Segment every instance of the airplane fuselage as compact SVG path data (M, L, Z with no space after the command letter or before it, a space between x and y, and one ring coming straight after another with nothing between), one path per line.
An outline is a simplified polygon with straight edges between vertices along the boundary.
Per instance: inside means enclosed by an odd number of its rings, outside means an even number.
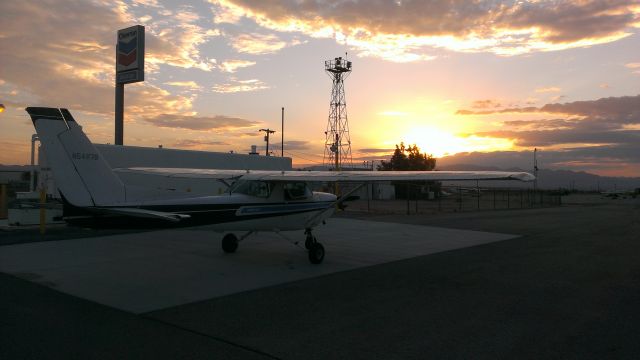
M79 209L66 205L64 220L73 225L96 227L116 227L120 228L135 227L177 226L182 227L207 225L208 229L223 231L282 231L303 229L316 226L334 213L336 196L329 193L307 191L307 195L300 199L287 199L281 186L272 183L272 189L267 196L262 197L239 193L235 193L211 196L185 197L131 202L110 206L92 207ZM168 213L176 213L190 216L176 223L170 223L151 218L132 221L131 217L106 214L105 209L138 209Z

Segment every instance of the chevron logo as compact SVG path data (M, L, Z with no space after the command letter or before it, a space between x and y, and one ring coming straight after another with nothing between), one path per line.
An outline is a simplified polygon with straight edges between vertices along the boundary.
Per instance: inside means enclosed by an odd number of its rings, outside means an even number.
M118 41L118 51L119 53L128 54L132 52L133 50L137 48L137 37L133 37L127 42L122 41Z
M128 54L124 54L120 52L118 54L118 63L123 66L127 66L131 64L136 61L137 57L137 49L134 48L132 52Z

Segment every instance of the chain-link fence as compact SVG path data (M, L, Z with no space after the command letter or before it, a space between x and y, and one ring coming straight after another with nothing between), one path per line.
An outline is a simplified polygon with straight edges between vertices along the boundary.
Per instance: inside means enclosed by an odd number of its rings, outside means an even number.
M408 184L402 194L403 199L381 199L376 190L375 184L369 184L357 192L359 199L348 203L346 209L374 213L414 214L418 213L463 212L508 209L518 209L562 206L562 194L556 191L504 188L474 188L458 186L444 186L434 191L425 191L424 185Z

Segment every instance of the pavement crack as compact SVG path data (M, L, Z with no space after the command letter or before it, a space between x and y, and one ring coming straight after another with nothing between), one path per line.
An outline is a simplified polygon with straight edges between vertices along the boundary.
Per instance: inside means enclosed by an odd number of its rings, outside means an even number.
M202 332L178 325L173 323L149 316L145 315L137 315L142 318L171 327L213 340L227 344L240 349L264 356L271 359L279 360L283 360L283 359L255 348L241 344Z

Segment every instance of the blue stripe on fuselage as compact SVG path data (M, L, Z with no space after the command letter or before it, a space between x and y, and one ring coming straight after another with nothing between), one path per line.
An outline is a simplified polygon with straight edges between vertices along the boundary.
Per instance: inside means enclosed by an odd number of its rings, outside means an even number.
M283 213L302 212L327 209L331 202L323 202L321 203L315 202L313 203L298 203L284 204L270 205L248 206L241 206L236 213L238 216L251 215L261 215Z

